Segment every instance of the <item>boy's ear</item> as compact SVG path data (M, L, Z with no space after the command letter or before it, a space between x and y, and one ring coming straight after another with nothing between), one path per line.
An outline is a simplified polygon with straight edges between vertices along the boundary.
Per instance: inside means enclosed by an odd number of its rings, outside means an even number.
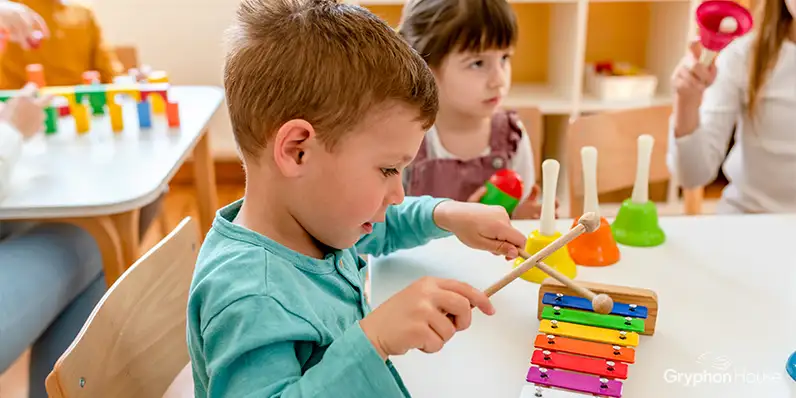
M274 138L273 153L275 163L285 177L295 177L301 175L303 172L307 157L307 151L312 144L316 135L314 128L309 122L299 119L295 119L287 122L280 127Z

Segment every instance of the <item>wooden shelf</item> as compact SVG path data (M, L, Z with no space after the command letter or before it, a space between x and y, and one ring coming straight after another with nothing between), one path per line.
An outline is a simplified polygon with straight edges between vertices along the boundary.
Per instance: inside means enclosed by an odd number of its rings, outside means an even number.
M627 62L640 68L657 78L657 89L653 98L624 101L610 101L600 100L586 90L582 93L579 110L586 112L665 104L670 103L672 94L670 76L679 61L684 54L688 40L691 4L686 1L669 1L652 2L636 1L594 2L588 6L588 25L586 37L585 58L586 63L601 61Z
M505 103L507 107L538 107L545 115L566 115L573 117L582 113L671 103L670 75L684 53L689 39L694 31L693 11L700 0L510 0L520 25L518 41L513 62L512 88ZM657 92L652 98L628 101L609 101L599 99L584 89L584 69L586 63L606 60L630 62L658 78ZM358 3L366 7L395 27L399 24L404 0L365 0Z
M569 114L573 108L573 102L571 93L568 93L549 85L541 84L515 84L511 89L508 96L504 102L504 106L508 108L517 108L538 107L544 114Z
M567 156L563 142L570 120L582 114L613 110L670 104L672 100L670 77L680 59L685 55L689 41L696 36L695 11L701 0L509 0L516 13L519 26L519 37L512 64L512 87L504 104L508 108L538 107L544 115L544 158L555 158L564 163ZM657 78L657 87L653 97L634 100L616 101L597 98L585 88L585 68L587 63L608 60L631 63ZM367 7L396 28L399 24L404 0L347 0ZM748 8L752 0L736 0Z
M585 93L581 100L579 109L581 113L591 113L604 111L646 107L652 106L667 105L672 103L672 95L659 94L650 99L628 100L624 101L616 100L605 100L597 98Z

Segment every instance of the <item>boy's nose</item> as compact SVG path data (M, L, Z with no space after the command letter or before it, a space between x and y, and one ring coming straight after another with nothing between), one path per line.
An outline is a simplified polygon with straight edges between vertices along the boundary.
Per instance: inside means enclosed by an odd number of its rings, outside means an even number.
M405 197L405 193L401 179L395 178L388 191L385 200L388 206L391 205L396 205L402 203Z

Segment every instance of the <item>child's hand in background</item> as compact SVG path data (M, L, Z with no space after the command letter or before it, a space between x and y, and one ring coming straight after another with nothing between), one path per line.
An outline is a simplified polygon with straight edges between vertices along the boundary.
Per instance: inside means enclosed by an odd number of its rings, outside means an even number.
M27 85L18 96L10 99L0 110L0 121L4 121L12 125L21 133L24 138L28 138L42 130L45 118L44 108L52 98L49 96L34 98L35 89L35 85Z
M486 186L482 185L474 192L468 197L467 202L474 203L479 203L485 194L486 194L487 190Z
M18 43L22 47L26 49L36 45L43 38L49 36L49 31L45 22L41 16L25 5L16 2L4 1L0 3L0 30L6 35L8 40Z
M380 305L375 310L360 321L360 327L383 359L393 355L402 355L412 349L419 349L424 352L431 353L441 350L445 343L450 340L457 331L465 330L471 325L472 307L476 307L489 316L494 313L494 308L485 294L469 285L458 281L426 277L415 282Z
M525 247L526 237L511 225L509 216L504 207L453 201L445 201L436 206L434 213L434 220L439 227L455 234L467 246L477 249L485 250L497 255L504 255L508 261L518 257L518 247Z
M539 200L539 194L541 193L541 189L537 183L532 188L531 192L528 198L516 207L512 215L512 219L541 219L541 214L542 206ZM559 202L557 198L555 200L555 214L557 218L558 216Z

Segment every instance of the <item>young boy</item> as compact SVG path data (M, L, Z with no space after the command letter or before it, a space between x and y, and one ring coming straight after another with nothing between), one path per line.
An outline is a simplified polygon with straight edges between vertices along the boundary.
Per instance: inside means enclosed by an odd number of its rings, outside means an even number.
M112 83L113 77L123 72L122 67L115 55L114 50L105 43L101 29L91 9L69 0L17 0L17 2L26 5L42 17L49 31L48 37L44 38L36 48L27 49L17 44L10 44L0 58L0 89L19 89L27 83L26 67L31 64L42 64L44 71L46 84L52 86L81 84L83 73L90 70L98 71L102 83Z
M326 0L242 0L230 37L224 72L226 97L233 130L248 175L245 198L221 209L201 248L188 303L188 339L196 397L232 397L251 396L399 397L410 396L388 358L415 349L436 353L455 333L470 326L472 306L490 315L494 310L485 294L459 281L423 278L395 295L371 313L363 294L361 253L381 255L453 234L469 246L513 258L526 237L512 227L504 208L425 197L403 198L401 171L413 159L427 129L434 123L438 100L433 76L423 60L389 26L365 9Z

